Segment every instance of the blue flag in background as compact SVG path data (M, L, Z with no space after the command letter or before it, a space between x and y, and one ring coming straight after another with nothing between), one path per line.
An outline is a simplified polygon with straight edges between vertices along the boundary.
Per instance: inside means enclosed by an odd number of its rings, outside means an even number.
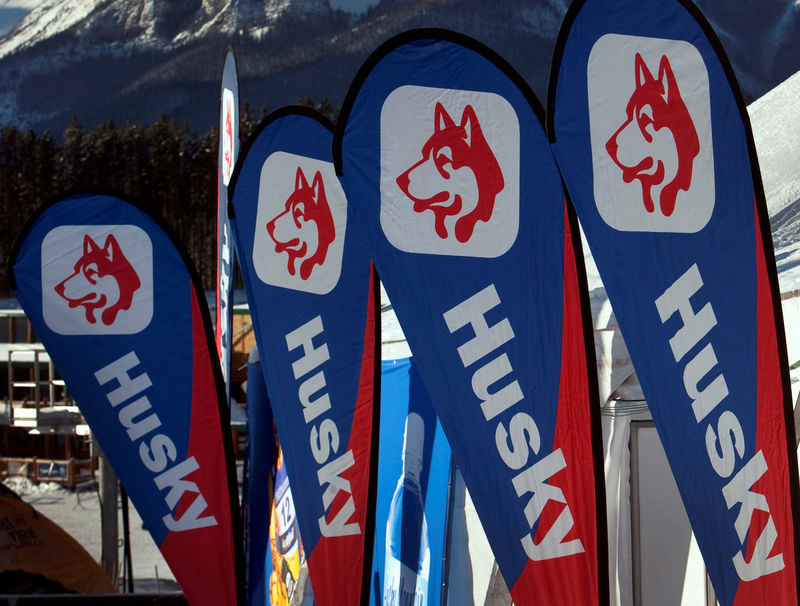
M245 528L245 556L247 568L247 597L249 606L258 606L268 603L269 573L265 568L269 555L270 512L272 508L273 478L277 447L274 435L273 419L261 365L256 347L250 353L247 372L247 408L246 451L243 498L243 517Z

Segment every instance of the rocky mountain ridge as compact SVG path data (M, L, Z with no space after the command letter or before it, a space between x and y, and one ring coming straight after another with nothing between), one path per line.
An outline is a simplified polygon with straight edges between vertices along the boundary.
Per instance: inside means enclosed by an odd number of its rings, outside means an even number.
M416 27L442 27L456 30L481 40L506 58L526 79L540 99L544 101L553 46L569 2L565 0L496 0L491 3L479 0L199 0L44 0L0 40L0 123L60 133L74 114L88 127L111 117L119 122L151 122L163 113L204 131L216 122L220 73L225 50L231 45L237 54L241 96L254 111L275 109L304 97L339 105L355 72L370 52L392 35ZM794 0L771 0L763 2L700 0L699 4L725 46L744 91L751 99L761 95L800 68L800 37L793 36L800 25L800 4Z

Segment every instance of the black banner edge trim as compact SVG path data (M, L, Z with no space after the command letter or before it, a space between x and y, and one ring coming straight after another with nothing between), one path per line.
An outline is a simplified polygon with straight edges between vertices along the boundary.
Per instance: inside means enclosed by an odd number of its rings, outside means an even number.
M546 95L546 109L545 130L550 144L556 143L554 124L555 104L555 95L557 88L559 74L567 40L577 16L587 0L575 0L569 7L560 27L552 55Z
M381 413L382 348L382 330L380 280L373 262L370 262L370 268L372 288L374 321L373 381L372 411L369 473L364 538L364 563L362 572L360 606L368 606L372 587L372 570L374 554L374 544L376 527L379 466L380 421Z
M606 499L604 453L599 389L592 314L589 299L588 280L585 267L578 217L562 181L565 194L564 206L571 235L573 254L576 269L587 372L590 434L592 441L592 447L596 501L595 505L597 546L598 606L609 606L610 594L608 542L608 529Z
M543 127L545 118L545 109L529 85L514 67L498 53L483 43L465 34L444 28L418 28L405 31L388 39L369 55L359 69L352 81L345 96L334 133L332 147L332 152L336 174L341 177L343 173L342 146L345 130L356 99L368 77L381 60L401 46L422 40L443 41L459 45L474 52L490 62L515 84L532 108Z
M274 122L284 117L293 116L303 116L315 120L332 133L334 132L334 125L329 119L319 112L309 107L297 105L289 105L273 111L256 126L246 141L241 145L235 166L228 187L228 198L227 202L229 219L236 219L235 210L232 203L235 194L235 190L244 164L250 151L264 131Z

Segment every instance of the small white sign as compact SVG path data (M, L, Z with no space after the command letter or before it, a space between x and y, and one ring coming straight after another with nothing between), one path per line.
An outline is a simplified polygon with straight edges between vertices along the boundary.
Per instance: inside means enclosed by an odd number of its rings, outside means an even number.
M236 160L235 155L234 127L238 118L236 114L236 108L232 91L226 88L224 88L222 97L223 115L221 139L222 137L222 174L223 184L227 187L230 181Z

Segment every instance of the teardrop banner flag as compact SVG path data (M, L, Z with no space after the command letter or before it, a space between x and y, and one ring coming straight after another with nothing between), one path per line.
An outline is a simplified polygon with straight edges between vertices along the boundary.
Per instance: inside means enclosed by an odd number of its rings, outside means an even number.
M238 83L235 56L230 48L225 57L222 79L220 111L218 163L217 262L216 303L216 339L228 405L230 405L231 357L232 345L232 313L234 282L234 247L231 240L230 225L227 212L228 198L228 188L239 150L239 116Z
M370 261L355 229L348 226L347 201L335 173L331 156L332 126L324 117L306 108L290 107L271 114L255 131L238 163L231 187L230 215L268 391L286 461L316 605L357 605L369 595L374 518L379 374L379 322L377 284Z
M720 604L797 604L797 467L781 309L766 206L747 113L722 47L706 21L692 3L674 0L589 0L572 5L562 28L553 65L547 125L552 145L626 342Z
M599 413L586 289L574 218L566 213L563 187L542 126L543 110L526 84L498 55L472 39L445 30L415 30L390 39L367 60L349 89L334 140L334 158L351 207L396 312L456 460L461 469L500 568L516 604L594 604L607 602L606 529Z
M114 194L88 192L65 195L38 210L17 238L8 266L12 289L51 358L191 604L235 604L243 586L240 518L228 418L208 311L197 275L187 256L161 224L135 204Z

